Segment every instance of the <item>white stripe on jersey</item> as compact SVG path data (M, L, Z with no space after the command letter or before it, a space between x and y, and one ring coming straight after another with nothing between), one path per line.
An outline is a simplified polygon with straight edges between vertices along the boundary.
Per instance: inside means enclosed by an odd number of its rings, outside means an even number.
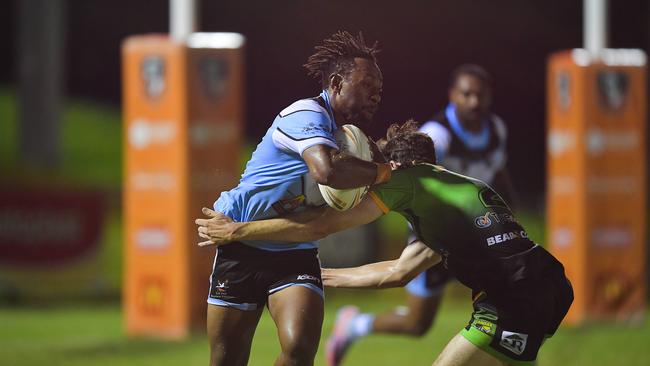
M279 129L275 129L272 134L272 139L276 147L284 151L294 152L302 156L302 154L306 149L315 145L326 145L338 150L339 148L335 142L323 137L316 137L300 140L296 140L283 133Z

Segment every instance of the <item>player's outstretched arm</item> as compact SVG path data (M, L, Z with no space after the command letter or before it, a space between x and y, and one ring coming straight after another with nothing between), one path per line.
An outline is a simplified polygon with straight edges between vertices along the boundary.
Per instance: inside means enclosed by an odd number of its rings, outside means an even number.
M220 245L233 241L262 240L269 240L281 242L306 242L321 239L333 233L372 222L384 214L371 198L367 197L359 205L349 210L340 212L329 208L312 209L296 214L266 220L247 222L234 222L223 214L204 208L203 213L211 217L207 219L199 219L195 221L198 226L199 236L208 240L198 244L199 246Z
M428 268L436 264L441 260L440 256L422 242L418 241L407 246L404 250L399 258L394 260L374 263L358 267L335 269L322 269L322 276L323 284L329 287L352 288L385 288L405 286L410 281L418 274Z

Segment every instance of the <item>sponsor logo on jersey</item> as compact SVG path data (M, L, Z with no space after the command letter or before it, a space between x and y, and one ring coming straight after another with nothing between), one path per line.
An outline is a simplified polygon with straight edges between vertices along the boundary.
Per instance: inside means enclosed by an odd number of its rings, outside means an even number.
M280 200L274 203L272 207L278 214L282 214L289 213L293 211L302 205L305 201L305 196L301 194L297 196Z
M528 238L527 233L523 230L519 231L513 231L500 234L487 238L486 241L489 246L505 242L511 240L521 238Z
M517 222L513 215L507 213L503 213L499 214L494 212L488 212L483 215L476 217L474 221L476 227L481 228L486 228L491 226L493 222L502 223L513 222Z
M501 335L500 345L505 348L518 355L521 355L524 351L526 346L527 340L528 335L520 333L506 331L504 330Z
M486 320L477 319L473 324L476 329L484 333L489 335L494 336L496 327L494 323Z
M297 280L302 280L313 281L317 283L320 283L320 279L318 277L307 274L304 274L297 276Z
M313 134L317 132L325 131L323 127L319 125L312 122L309 122L308 125L302 128L302 132L306 134L310 133Z

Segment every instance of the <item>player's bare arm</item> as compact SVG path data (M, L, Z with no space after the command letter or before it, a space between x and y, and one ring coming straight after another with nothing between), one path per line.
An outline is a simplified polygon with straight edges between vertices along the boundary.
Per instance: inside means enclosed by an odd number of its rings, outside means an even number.
M207 219L198 219L194 222L198 225L199 236L207 240L199 244L199 246L222 245L232 241L253 240L269 240L292 243L319 240L330 234L372 222L384 214L372 199L366 197L358 206L346 211L337 211L330 208L322 208L307 210L303 212L266 220L247 222L234 222L223 214L204 208L203 213L211 217Z
M333 188L340 189L352 188L385 182L390 178L390 168L385 164L379 164L362 160L358 158L342 153L338 150L326 145L315 145L305 150L302 156L309 168L310 173L316 182L320 184L327 185Z
M398 259L390 261L379 262L357 267L349 268L329 269L323 268L322 273L323 284L328 287L351 288L371 288L375 289L380 288L401 287L406 285L410 281L419 273L440 262L441 257L419 240L407 246Z

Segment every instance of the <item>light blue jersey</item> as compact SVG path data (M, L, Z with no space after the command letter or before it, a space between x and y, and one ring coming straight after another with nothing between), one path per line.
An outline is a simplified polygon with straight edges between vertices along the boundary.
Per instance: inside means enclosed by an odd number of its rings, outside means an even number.
M301 154L309 147L320 144L339 149L332 134L337 128L329 102L329 96L325 90L316 98L299 100L283 110L275 119L249 160L238 186L228 192L222 192L219 198L214 204L214 209L239 222L265 219L291 212L303 211L307 206L306 199L307 195L306 178L308 168ZM297 243L288 245L270 241L244 241L245 244L261 249L275 251L316 248L318 242Z

